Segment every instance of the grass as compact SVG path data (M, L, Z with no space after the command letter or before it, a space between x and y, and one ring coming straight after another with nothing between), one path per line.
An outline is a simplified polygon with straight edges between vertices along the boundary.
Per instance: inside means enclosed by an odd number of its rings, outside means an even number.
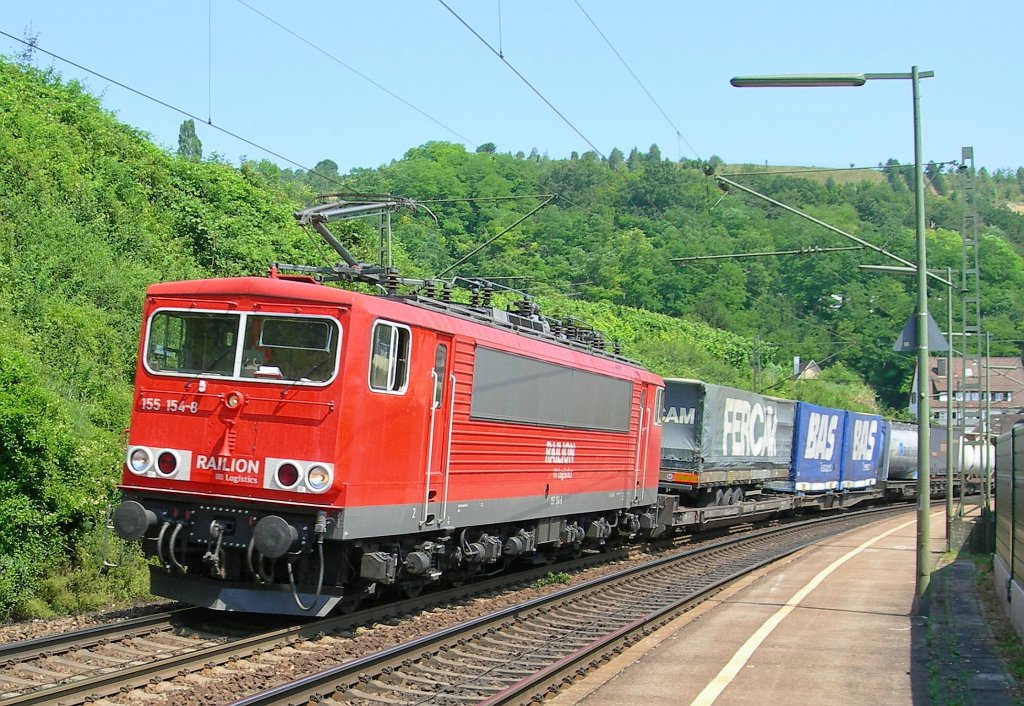
M944 599L946 591L940 590L940 581L943 585L947 577L941 572L937 571L932 575L933 583L931 590L933 598L927 619L925 633L928 661L928 682L929 702L937 706L965 706L972 703L969 685L969 677L960 658L959 641L949 603ZM957 558L957 552L946 552L935 569L949 564Z
M997 655L1004 661L1006 670L1017 681L1013 693L1013 704L1024 706L1024 647L1006 618L1004 610L993 590L993 567L991 555L954 550L941 555L936 562L931 591L933 596L925 631L928 665L928 689L930 702L936 706L967 706L973 703L971 684L972 672L963 664L960 640L951 604L945 599L949 592L943 589L948 574L940 570L959 559L971 561L975 567L976 591L984 617L993 636Z
M976 567L977 590L985 618L994 637L999 655L1005 663L1008 672L1015 679L1014 702L1021 706L1024 702L1024 646L1006 616L1005 611L993 589L993 557L989 555L971 555Z
M542 588L548 586L562 584L567 584L571 582L571 577L568 573L562 572L548 572L545 576L533 582L530 586L532 588Z
M739 164L730 164L722 167L721 172L724 175L741 172L762 172L766 173L785 172L791 172L791 176L805 178L823 184L831 177L836 184L852 184L864 181L875 182L882 182L886 180L886 176L881 170L870 168L849 169L845 168L829 169L829 168L798 166Z
M107 608L125 607L141 600L153 600L148 591L148 571L146 562L138 546L124 543L102 526L91 529L84 538L74 559L40 581L40 588L35 595L16 605L10 617L15 620L47 619L62 615L72 615ZM112 567L103 565L105 557L119 565Z

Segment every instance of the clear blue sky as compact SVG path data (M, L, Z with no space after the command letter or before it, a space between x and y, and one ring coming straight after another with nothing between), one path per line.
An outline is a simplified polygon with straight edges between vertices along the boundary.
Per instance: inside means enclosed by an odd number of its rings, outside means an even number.
M856 89L734 89L727 83L733 75L814 72L909 72L913 64L936 75L921 82L924 160L959 160L962 145L974 146L977 165L993 169L1024 166L1024 94L1021 83L1020 37L1024 24L1024 1L864 0L856 3L819 0L726 3L640 0L448 0L447 4L528 79L584 136L570 128L437 0L314 1L226 0L3 0L0 30L19 37L36 33L39 46L200 117L308 167L327 157L343 170L384 164L430 139L463 142L470 148L493 141L501 152L538 150L556 159L590 150L590 141L603 153L658 144L666 158L697 157L782 165L872 166L891 158L913 161L911 85L908 81L873 82ZM34 62L82 80L120 119L150 134L156 143L174 150L183 115L39 53ZM235 163L242 157L278 159L198 122L204 153L216 152ZM582 6L668 116L652 103L581 10ZM23 47L0 35L0 52L11 57ZM362 73L416 108L403 103L337 62Z

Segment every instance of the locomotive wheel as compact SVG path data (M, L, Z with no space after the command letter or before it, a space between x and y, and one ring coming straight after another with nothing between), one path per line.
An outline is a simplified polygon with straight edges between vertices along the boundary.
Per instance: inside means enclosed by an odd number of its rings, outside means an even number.
M407 581L402 583L400 590L408 598L415 598L419 596L423 589L425 584L423 581Z
M533 560L534 565L543 566L553 564L556 560L558 558L557 551L549 549L542 551L538 551Z
M443 579L445 584L454 588L458 588L464 585L470 578L464 570L454 569L453 570L445 572Z
M342 614L350 614L358 610L362 603L365 596L350 596L342 599L337 608L338 611Z

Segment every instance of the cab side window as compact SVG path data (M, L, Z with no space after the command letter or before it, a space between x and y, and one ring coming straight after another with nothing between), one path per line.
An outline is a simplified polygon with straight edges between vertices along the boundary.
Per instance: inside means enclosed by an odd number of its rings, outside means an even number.
M656 388L654 414L653 422L655 426L661 426L663 422L664 410L664 388L660 387Z
M443 344L438 344L435 355L434 376L434 393L433 408L436 409L440 407L442 403L444 395L444 388L446 380L447 345Z
M408 382L411 333L407 327L387 322L379 321L374 324L371 342L369 381L371 390L382 392L398 394L404 393Z

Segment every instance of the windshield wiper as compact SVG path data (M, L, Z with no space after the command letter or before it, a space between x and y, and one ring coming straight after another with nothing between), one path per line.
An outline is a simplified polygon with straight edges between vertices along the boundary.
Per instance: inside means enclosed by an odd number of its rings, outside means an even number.
M332 356L328 355L317 363L297 379L293 381L281 390L281 397L284 397L287 392L294 386L300 382L313 382L307 378L328 362L332 360Z
M234 353L234 346L232 346L227 348L222 352L205 368L196 374L200 376L211 373L223 360L228 353ZM231 375L231 370L224 374Z

